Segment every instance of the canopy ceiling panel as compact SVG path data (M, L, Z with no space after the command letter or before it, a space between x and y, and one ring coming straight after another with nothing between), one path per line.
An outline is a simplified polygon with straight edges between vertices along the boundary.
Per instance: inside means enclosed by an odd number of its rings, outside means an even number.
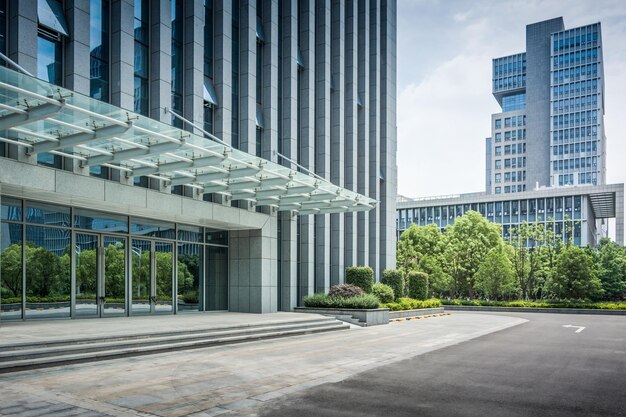
M163 181L170 185L186 185L198 189L200 193L219 193L232 200L246 200L257 206L270 206L280 211L293 211L300 214L319 214L370 210L378 204L375 200L337 186L322 178L247 153L218 142L128 111L0 66L0 140L23 147L29 155L48 152L79 160L82 167L99 165L119 170L126 176L149 176Z

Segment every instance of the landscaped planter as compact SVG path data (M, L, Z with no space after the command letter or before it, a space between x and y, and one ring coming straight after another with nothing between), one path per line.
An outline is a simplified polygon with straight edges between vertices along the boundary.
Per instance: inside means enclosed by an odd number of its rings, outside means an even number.
M389 322L390 314L389 309L385 308L373 309L345 309L323 308L301 307L295 307L293 311L303 313L310 313L319 314L327 316L333 316L340 320L344 321L364 327L369 326L388 324Z
M415 317L428 315L439 314L444 314L444 307L439 307L437 308L416 309L412 310L390 311L389 315L390 319L395 319L407 317Z

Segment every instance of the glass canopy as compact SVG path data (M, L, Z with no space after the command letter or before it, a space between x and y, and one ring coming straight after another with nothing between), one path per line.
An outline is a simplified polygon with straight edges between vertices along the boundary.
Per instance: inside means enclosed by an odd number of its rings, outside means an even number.
M24 147L28 156L47 152L79 160L82 167L101 165L121 171L126 176L148 176L163 181L169 185L185 185L196 188L202 193L216 193L224 195L227 200L247 200L254 206L270 206L279 211L293 211L299 214L319 214L370 210L378 204L375 200L337 186L328 181L261 158L169 125L45 82L0 66L0 141Z

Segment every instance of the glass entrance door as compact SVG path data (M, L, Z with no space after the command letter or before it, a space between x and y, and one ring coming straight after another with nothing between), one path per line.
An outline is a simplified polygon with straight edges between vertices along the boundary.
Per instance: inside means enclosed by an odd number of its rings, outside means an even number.
M152 282L151 278L152 260L152 242L148 240L133 239L131 248L132 268L132 287L131 294L132 300L131 307L133 315L147 314L151 313Z
M133 315L156 313L173 313L173 243L140 239L132 239L131 253L132 263L132 282L131 307Z
M173 313L173 244L171 243L155 241L155 266L154 270L155 286L154 311L157 313Z
M100 315L98 292L99 255L100 253L99 235L91 234L76 233L75 245L74 249L75 253L75 271L76 275L75 298L76 302L75 307L75 316L80 317L94 317Z
M77 317L87 317L118 316L126 314L126 238L96 234L76 233L75 255L76 271L76 280L75 293L76 305L75 309Z
M107 236L102 236L102 253L103 263L101 285L101 290L102 316L117 316L126 314L126 239L121 237Z

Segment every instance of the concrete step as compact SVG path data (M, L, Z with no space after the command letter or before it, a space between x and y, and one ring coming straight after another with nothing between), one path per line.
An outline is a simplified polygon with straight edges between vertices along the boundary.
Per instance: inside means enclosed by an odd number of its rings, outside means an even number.
M0 351L2 352L26 349L82 344L86 344L130 340L158 337L163 337L183 335L192 335L213 332L243 330L253 330L259 328L277 325L298 324L306 324L335 321L333 317L325 316L318 316L310 319L270 322L255 324L248 324L214 327L162 331L154 332L132 333L99 336L93 337L81 337L46 339L34 341L12 343L4 343L0 342Z
M207 332L207 336L192 340L170 339L164 338L151 344L150 339L144 339L144 343L100 346L100 344L92 344L92 349L67 350L61 349L50 350L39 356L35 349L28 352L21 352L13 357L6 357L0 364L0 373L4 373L78 363L105 360L133 356L153 354L178 350L194 349L229 344L242 343L267 339L343 330L349 329L348 325L333 319L314 324L310 323L299 325L292 323L281 325L261 327L251 332L222 332L218 335Z
M0 351L0 363L17 360L21 360L77 354L90 352L131 348L137 346L145 346L160 345L168 343L186 342L215 339L233 336L259 335L266 333L300 329L315 329L337 324L332 320L317 320L313 321L278 324L267 326L256 326L252 328L244 328L229 330L207 330L201 333L195 332L191 334L184 332L163 335L154 333L151 337L131 337L116 340L100 339L86 343L70 343L66 342L52 346L47 345L8 351Z

